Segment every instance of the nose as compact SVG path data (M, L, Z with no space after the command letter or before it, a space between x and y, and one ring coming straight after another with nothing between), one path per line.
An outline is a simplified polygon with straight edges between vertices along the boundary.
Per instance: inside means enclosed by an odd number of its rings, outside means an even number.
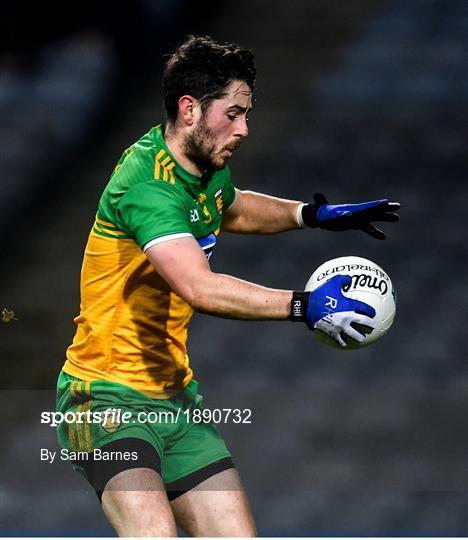
M247 120L245 116L240 116L237 121L236 124L236 129L234 135L240 137L247 137L249 131L247 123Z

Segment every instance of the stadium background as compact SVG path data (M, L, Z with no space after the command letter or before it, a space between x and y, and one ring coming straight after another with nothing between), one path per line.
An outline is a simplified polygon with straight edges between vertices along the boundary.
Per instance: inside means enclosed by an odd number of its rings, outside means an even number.
M195 315L190 336L191 359L208 407L252 408L252 426L221 426L242 475L261 534L468 535L467 396L467 271L468 2L464 0L325 0L269 2L239 0L235 3L135 0L131 2L12 3L2 8L0 68L0 306L14 310L19 320L0 325L0 419L0 533L5 534L112 535L92 492L66 463L48 465L39 461L39 448L57 449L53 430L39 423L40 410L53 410L55 380L74 330L72 318L78 312L80 260L101 191L122 150L163 117L160 90L162 59L187 33L205 33L221 40L233 40L255 50L258 70L257 101L250 120L251 135L231 162L236 186L309 201L315 191L324 191L333 202L353 202L385 196L402 202L401 224L387 227L388 240L381 243L357 233L295 232L273 237L239 237L224 235L211 262L215 270L274 287L300 289L318 263L340 255L355 254L373 259L390 273L399 295L398 316L390 334L368 350L344 353L325 348L301 325L228 321Z

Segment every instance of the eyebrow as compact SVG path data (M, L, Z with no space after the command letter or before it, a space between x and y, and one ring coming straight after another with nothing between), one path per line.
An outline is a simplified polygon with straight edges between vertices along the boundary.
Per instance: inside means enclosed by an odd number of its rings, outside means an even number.
M252 107L243 107L239 105L232 105L227 107L228 110L235 109L242 113L245 112L250 112L252 109Z

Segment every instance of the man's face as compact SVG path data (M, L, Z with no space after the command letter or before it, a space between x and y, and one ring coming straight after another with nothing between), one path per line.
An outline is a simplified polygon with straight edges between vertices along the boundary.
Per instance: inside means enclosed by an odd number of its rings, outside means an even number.
M212 169L219 170L223 168L232 154L240 145L242 139L248 135L247 115L252 106L252 92L248 85L242 81L235 80L230 83L225 97L212 101L207 110L203 113L199 112L199 116L190 133L186 135L184 143L184 151L188 158L201 170Z

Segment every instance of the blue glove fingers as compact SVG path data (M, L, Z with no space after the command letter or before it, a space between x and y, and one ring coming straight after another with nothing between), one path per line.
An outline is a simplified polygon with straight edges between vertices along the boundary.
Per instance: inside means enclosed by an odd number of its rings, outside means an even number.
M388 199L378 200L355 204L350 204L334 205L324 204L319 207L317 214L317 220L322 221L347 216L351 216L359 213L388 203Z
M375 317L375 309L371 306L363 302L349 298L343 295L342 291L343 287L349 286L352 281L351 276L338 274L313 291L311 293L306 316L308 321L313 325L320 319L331 313L344 312L359 312L371 318Z
M374 308L368 304L357 300L351 299L344 299L343 303L339 306L343 308L338 311L354 311L362 314L368 316L366 317L374 318L376 313Z

